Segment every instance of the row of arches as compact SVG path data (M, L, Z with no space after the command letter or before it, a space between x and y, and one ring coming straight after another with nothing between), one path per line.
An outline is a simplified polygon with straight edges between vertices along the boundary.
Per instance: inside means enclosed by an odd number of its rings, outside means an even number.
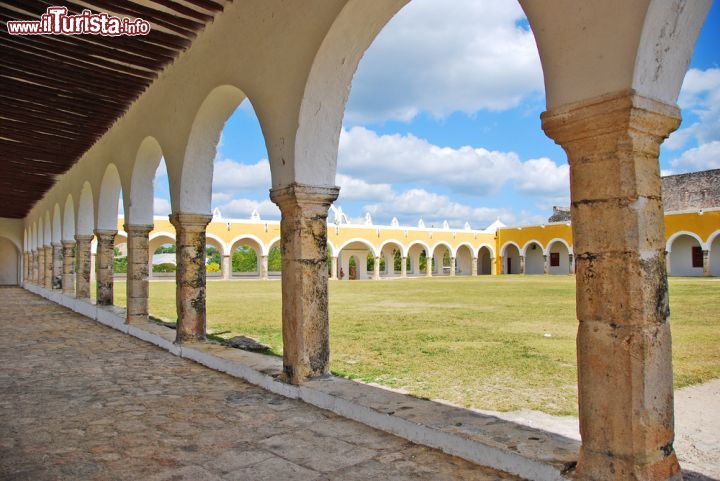
M521 247L513 241L506 242L500 249L502 260L502 274L541 274L562 275L574 273L575 269L572 246L563 239L557 238L551 240L544 246L538 240L530 240Z

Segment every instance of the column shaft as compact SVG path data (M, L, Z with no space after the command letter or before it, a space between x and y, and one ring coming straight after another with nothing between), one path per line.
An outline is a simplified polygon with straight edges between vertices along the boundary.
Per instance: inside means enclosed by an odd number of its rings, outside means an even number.
M149 292L149 265L150 261L149 244L149 234L154 225L126 225L124 227L128 235L127 240L127 282L126 286L127 306L127 314L126 323L131 323L147 321L149 312L148 306Z
M520 274L525 274L525 256L521 256L523 255L519 256L520 264Z
M332 256L331 260L331 264L330 279L338 279L338 257L336 256Z
M432 277L433 273L432 271L433 259L431 256L426 256L426 276L428 277Z
M575 269L574 258L573 253L569 254L569 274L571 274L571 275L575 273Z
M73 277L75 260L75 251L76 241L62 241L62 290L65 295L73 295L75 291L74 281Z
M260 259L260 278L266 281L269 277L268 272L268 257L267 255L263 255Z
M95 230L95 234L97 238L97 248L95 261L96 295L96 305L113 305L114 301L114 282L113 278L114 272L114 241L117 231L111 230Z
M496 258L492 257L491 257L490 261L491 271L491 275L497 275L497 262ZM502 257L500 259L502 262ZM502 270L501 268L501 272L502 274Z
M63 282L63 252L62 243L53 243L52 248L53 255L52 260L52 289L61 289Z
M544 272L543 272L546 276L549 272L549 268L548 255L543 255L543 264Z
M373 273L373 279L375 280L379 280L380 278L380 259L382 259L378 256L374 256Z
M39 283L38 278L38 254L37 250L33 250L35 251L31 251L31 282L36 285Z
M401 257L401 276L402 278L406 278L407 276L407 258L408 257L405 256Z
M292 184L288 187L271 190L271 198L281 209L282 285L283 364L283 376L285 380L294 384L299 384L309 377L326 375L328 371L329 351L328 277L327 268L327 213L330 205L338 196L339 188Z
M222 277L226 280L231 279L232 275L232 264L230 255L222 255L222 268L221 266L222 273Z
M50 244L44 247L44 287L47 289L52 289L53 277L53 248Z
M206 269L205 265L206 251L206 227L213 217L209 215L176 213L170 216L170 221L175 227L177 236L176 243L177 248L176 295L176 303L178 319L176 340L178 344L189 341L203 341L206 337Z
M576 477L582 480L614 480L653 481L682 479L674 448L672 368L667 282L664 251L664 224L658 158L660 142L680 123L679 109L625 92L544 113L542 117L545 132L566 150L570 166L572 226L577 269L577 312L579 323L577 343L579 410L582 443Z
M710 265L709 252L708 250L704 250L702 251L703 257L703 275L707 277L710 276Z
M23 253L23 283L27 283L29 280L29 253L25 250Z
M91 259L91 243L94 235L75 235L76 245L76 249L77 267L75 276L76 288L76 298L85 299L90 299L90 293Z
M450 260L450 271L449 275L451 276L455 276L456 274L456 257L451 257Z
M478 272L478 259L477 257L473 257L471 263L471 271L470 275L473 276L477 276Z

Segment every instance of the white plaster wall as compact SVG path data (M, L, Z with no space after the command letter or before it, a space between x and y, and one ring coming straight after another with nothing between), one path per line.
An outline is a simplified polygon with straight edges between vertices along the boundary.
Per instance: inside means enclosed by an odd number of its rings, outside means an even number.
M671 250L671 276L703 276L703 268L692 268L692 246L700 246L699 242L695 239L686 235L681 235L674 240Z
M471 275L472 269L472 254L467 247L460 247L456 254L456 275Z
M532 245L528 247L525 254L525 274L533 274L535 275L544 273L544 261L543 252L541 246L534 244L535 248L534 250Z
M506 247L504 255L502 261L502 272L506 274L520 274L520 254L518 249L513 245L511 245ZM511 260L511 271L507 273L507 260L509 257Z
M0 285L17 285L20 279L19 268L21 264L19 258L19 251L14 243L4 237L0 237Z
M492 269L491 256L489 250L485 248L481 248L479 252L478 259L478 270L477 274L482 275L489 275L492 273Z
M339 259L339 266L343 271L344 275L342 280L349 280L349 275L350 271L349 266L350 258L354 256L356 258L357 274L358 272L357 279L368 279L369 275L367 269L367 257L370 250L348 249L344 249L340 252Z
M559 242L554 242L556 243L552 244L549 250L548 257L549 274L556 275L564 275L569 274L570 265L569 264L569 252L565 245ZM554 267L550 265L550 253L559 253L559 266Z
M713 276L720 276L720 235L714 239L714 240L709 247L710 275Z

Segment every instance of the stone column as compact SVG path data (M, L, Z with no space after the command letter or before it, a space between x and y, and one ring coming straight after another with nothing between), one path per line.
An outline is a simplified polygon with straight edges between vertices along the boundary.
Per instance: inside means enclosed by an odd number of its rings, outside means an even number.
M449 275L451 276L455 276L456 274L456 257L451 257L450 260L450 271Z
M213 217L209 215L177 213L170 216L170 222L175 226L177 251L176 292L177 326L176 343L180 344L189 341L202 341L206 339L206 269L205 265L206 247L206 227Z
M672 275L671 270L671 252L669 251L665 251L666 264L666 268L667 276L671 276Z
M147 321L149 312L148 306L149 292L149 265L150 261L149 242L149 234L154 225L131 225L125 224L124 228L127 233L127 281L126 285L127 311L126 324Z
M63 256L62 243L58 242L52 244L52 250L53 254L52 259L52 289L61 289L63 281Z
M35 272L34 276L35 284L39 286L43 286L43 270L40 266L44 266L44 262L43 258L44 254L44 251L42 247L38 247L35 252L34 270Z
M574 257L572 253L570 253L569 256L569 274L574 274L575 272Z
M95 230L95 235L97 239L97 247L95 263L96 293L96 305L113 305L114 299L114 282L113 278L114 272L114 239L117 233L115 230Z
M34 249L31 253L31 282L34 284L39 284L38 263L38 251Z
M29 279L28 272L29 274L28 262L29 256L27 251L23 251L23 283L27 283Z
M523 255L519 256L520 266L520 274L525 274L525 256L521 256ZM508 274L510 274L509 272Z
M565 149L570 166L572 227L577 268L577 312L579 323L577 343L579 412L582 441L576 477L582 480L681 480L680 468L674 451L673 394L668 296L664 248L664 223L658 157L660 144L680 123L680 109L628 92L575 104L544 113L542 117L544 131Z
M543 255L543 264L544 272L543 272L546 276L549 272L549 268L548 255Z
M318 187L293 183L287 187L271 190L270 198L281 209L282 287L283 362L283 379L294 384L301 384L306 378L329 374L329 333L327 251L327 214L330 204L338 197L339 189L335 187Z
M331 266L330 279L338 279L338 257L336 256L332 256L331 259Z
M222 254L222 264L221 268L222 272L222 277L226 280L231 279L232 275L232 267L231 256Z
M426 256L426 276L431 278L433 274L432 269L433 271L432 263L433 265L433 257Z
M379 280L380 278L380 256L375 256L374 258L373 271L373 280Z
M52 289L53 271L53 249L52 245L46 245L44 248L44 264L45 262L44 271L44 287L47 289Z
M471 271L470 275L473 276L477 276L478 274L478 259L477 257L473 257L471 261Z
M407 276L407 258L406 256L402 256L401 259L401 276L402 278L406 278Z
M709 252L708 250L704 250L702 251L703 257L703 274L706 278L710 276L710 265Z
M75 235L76 245L77 268L75 273L76 291L76 298L85 299L90 299L91 256L91 243L94 235Z
M268 256L265 255L260 257L260 278L266 281L269 277L268 272Z
M62 288L63 294L70 295L74 295L75 289L73 278L75 259L74 251L76 243L75 241L64 241L62 243Z

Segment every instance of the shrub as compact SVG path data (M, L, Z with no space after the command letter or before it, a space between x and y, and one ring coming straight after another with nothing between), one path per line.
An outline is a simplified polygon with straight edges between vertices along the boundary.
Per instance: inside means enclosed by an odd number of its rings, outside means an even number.
M153 265L153 272L175 272L176 270L176 265L172 263L162 263L157 265Z
M221 268L219 264L213 262L206 265L206 272L212 273L221 272Z
M117 273L127 273L127 263L128 265L127 257L123 257L117 258L117 256L114 260L114 272Z

